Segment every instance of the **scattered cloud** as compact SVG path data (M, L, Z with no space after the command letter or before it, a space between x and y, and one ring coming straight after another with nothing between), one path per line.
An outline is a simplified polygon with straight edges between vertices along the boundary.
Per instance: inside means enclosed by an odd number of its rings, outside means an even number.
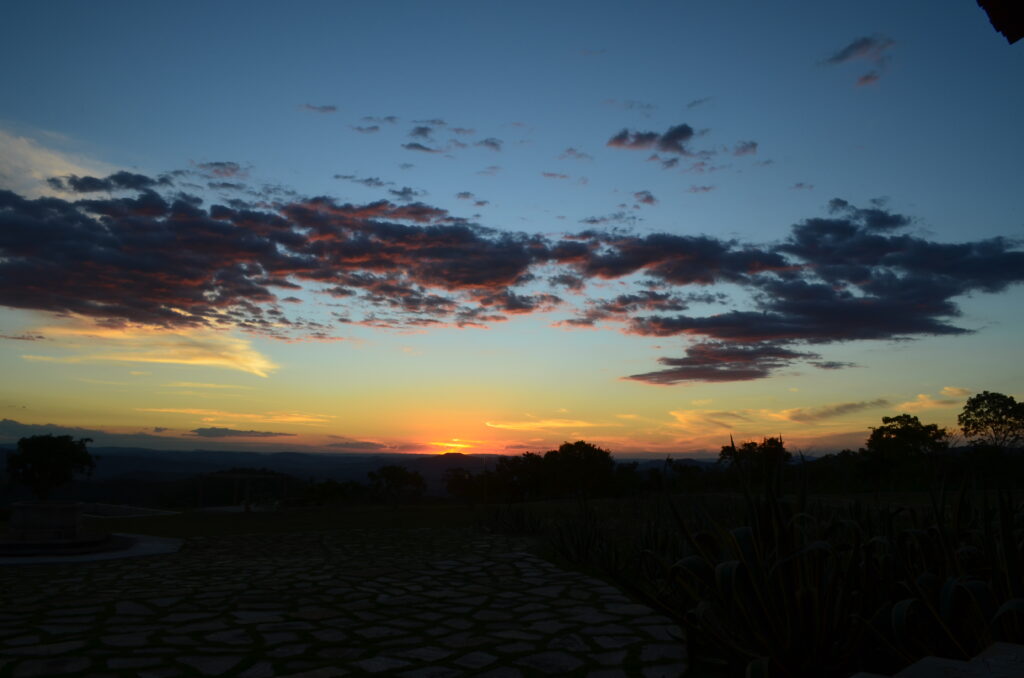
M758 142L754 141L741 141L736 144L733 150L733 156L755 155L758 150Z
M541 175L546 178L557 179L563 179L561 180L570 179L569 175L560 173L552 172L542 172Z
M334 113L338 111L338 107L334 105L315 105L307 103L300 106L301 109L306 111L324 114Z
M692 100L686 105L687 109L692 109L710 102L712 99L712 97L705 97Z
M473 145L488 148L494 151L501 151L502 149L503 141L492 137L488 137L474 143Z
M856 82L858 86L870 85L878 81L883 71L888 65L890 58L887 51L895 44L893 40L879 36L864 36L854 40L820 63L831 66L860 61L864 61L873 65L872 69L858 78Z
M685 123L668 128L664 133L650 132L638 132L624 129L609 139L606 145L612 147L635 149L655 148L659 151L687 156L692 154L684 145L696 135L694 129Z
M594 159L592 156L586 153L572 147L568 147L563 153L558 156L559 159L569 159L589 161Z
M411 143L402 144L402 148L405 148L406 150L422 152L429 153L438 153L442 152L438 149L428 147L420 143L416 142L409 142Z
M197 163L196 167L200 170L211 175L218 177L244 177L247 173L238 162L231 161L214 161L210 162Z
M394 182L381 180L379 177L366 177L362 178L352 174L344 175L336 174L333 178L359 184L373 188L379 188L391 185L394 185Z
M658 201L650 191L644 190L633 193L633 198L639 203L649 205L654 205L658 203Z
M376 133L380 131L380 125L371 125L369 126L351 126L351 129L362 134L371 134Z
M687 190L687 192L696 194L712 192L712 191L716 190L716 186L712 185L691 185Z
M397 199L404 202L408 202L425 195L425 191L416 190L404 185L401 189L389 189L388 193Z
M790 188L793 190L813 190L815 185L802 182L797 182Z

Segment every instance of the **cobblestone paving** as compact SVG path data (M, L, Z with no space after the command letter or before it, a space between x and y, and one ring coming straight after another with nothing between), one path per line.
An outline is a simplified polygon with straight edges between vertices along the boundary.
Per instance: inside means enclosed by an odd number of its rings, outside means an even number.
M427 530L349 530L325 533L254 535L189 539L179 554L79 564L9 566L0 568L0 677L79 675L154 678L217 676L316 678L372 674L418 678L458 676L681 676L686 668L679 627L599 580L562 570L524 551L521 541L463 530Z

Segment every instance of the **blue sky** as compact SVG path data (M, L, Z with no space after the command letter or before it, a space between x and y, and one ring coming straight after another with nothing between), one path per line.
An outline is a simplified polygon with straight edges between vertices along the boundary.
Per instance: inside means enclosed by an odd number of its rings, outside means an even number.
M81 193L65 178L128 172L166 181L155 186L167 200L184 193L203 200L202 209L233 204L300 222L294 207L322 195L337 204L429 205L445 224L471 224L486 241L535 236L550 245L589 229L593 251L622 255L650 235L666 234L786 259L809 275L848 250L811 260L785 244L808 219L844 220L866 230L867 209L900 218L899 232L922 246L904 258L871 260L874 287L864 287L844 268L841 285L890 301L951 304L923 312L922 324L887 325L870 336L807 327L783 337L724 336L723 331L639 332L638 309L582 327L567 322L603 301L644 290L686 295L686 324L731 311L782 312L781 271L718 275L666 288L650 262L626 275L607 276L594 261L538 257L517 281L488 279L486 289L558 297L474 326L409 326L391 298L391 326L344 318L357 297L328 296L298 268L286 273L300 287L254 302L287 309L338 341L310 342L310 326L282 337L222 318L182 326L97 307L110 299L79 298L56 282L43 302L13 273L0 303L0 334L15 338L0 342L5 369L39 390L2 386L3 417L29 425L54 424L154 434L160 444L190 446L206 422L243 433L279 433L283 436L224 436L224 444L323 447L331 435L392 449L517 449L578 436L635 451L711 450L724 434L764 435L783 427L812 446L852 443L882 416L908 408L950 426L966 394L984 389L1015 393L1022 375L1016 356L1022 321L1018 241L1024 236L1020 205L1024 53L995 32L974 2L945 3L658 2L654 3L45 3L12 7L0 31L0 80L8 94L0 104L0 186L28 200L47 195L66 201L125 198L128 188ZM455 279L457 257L431 273L406 260L404 276L424 290L460 296L493 316L497 306ZM735 379L628 379L686 359L681 374L722 362L727 347ZM569 271L586 279L583 289L552 288L548 278ZM53 262L10 246L7 261L40 267ZM121 289L142 283L131 267L114 271ZM1004 240L957 253L938 246L994 239ZM216 268L187 284L224 287ZM299 408L313 422L267 413ZM392 209L383 221L416 226ZM78 389L84 383L96 397L85 407ZM717 354L684 353L711 341ZM181 382L246 388L167 387ZM952 335L929 322L973 330ZM695 267L719 266L693 253ZM151 362L159 350L178 361Z

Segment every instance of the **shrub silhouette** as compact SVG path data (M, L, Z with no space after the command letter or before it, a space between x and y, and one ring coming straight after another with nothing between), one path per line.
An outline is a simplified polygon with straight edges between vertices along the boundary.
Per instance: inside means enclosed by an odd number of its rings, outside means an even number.
M396 503L400 501L412 501L420 498L426 490L426 484L421 474L396 465L386 465L374 472L370 472L368 476L373 492L382 499L391 503Z
M39 435L20 439L17 444L17 451L7 455L7 473L14 482L27 486L40 501L45 501L53 490L71 482L76 472L90 475L95 467L96 458L87 451L86 445L93 440L86 438L75 440L70 436Z

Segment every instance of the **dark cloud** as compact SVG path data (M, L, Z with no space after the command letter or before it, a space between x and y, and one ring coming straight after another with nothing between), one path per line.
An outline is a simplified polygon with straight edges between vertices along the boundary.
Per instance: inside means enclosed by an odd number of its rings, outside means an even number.
M563 153L559 155L559 159L591 160L593 160L592 156L569 146Z
M758 142L752 141L741 141L736 144L733 151L733 156L753 155L757 153L758 149Z
M633 193L633 195L635 200L639 203L650 205L655 205L658 201L650 191L644 190Z
M417 142L412 142L410 143L403 144L401 146L407 150L423 152L430 153L437 153L442 152L438 149L431 148Z
M587 217L579 221L587 225L620 224L632 225L638 222L640 217L623 211L619 211L608 215Z
M37 341L44 340L47 338L40 334L23 333L19 335L14 335L0 334L0 339L6 340L27 341Z
M265 187L272 200L205 205L169 189L162 196L144 176L134 194L30 199L0 190L0 306L83 316L114 326L132 323L169 328L229 326L271 337L330 337L330 326L289 315L296 300L321 294L335 305L337 322L384 327L479 326L564 305L554 290L583 290L588 281L614 281L623 287L604 299L583 299L572 324L618 323L626 333L663 337L686 335L703 340L682 358L665 359L662 370L632 377L654 383L758 378L796 361L829 370L850 365L822 359L807 347L860 340L902 340L931 335L957 335L973 331L956 323L962 314L956 300L977 292L997 293L1024 281L1024 250L1004 237L957 243L938 243L908 232L913 220L876 200L863 207L838 199L829 201L827 214L798 222L778 243L756 244L707 235L635 234L623 228L639 221L632 210L582 220L590 229L558 238L485 228L415 199L414 191L395 190L404 200L351 204L324 197L298 197L281 188ZM693 305L729 301L717 294L720 283L742 291L741 300L711 315Z
M698 98L700 99L691 100L687 105L687 109L692 109L709 102L713 99L711 97Z
M239 163L231 161L215 161L211 162L199 163L195 165L201 170L218 177L226 177L244 176L245 172Z
M241 191L245 190L248 187L244 184L235 182L207 182L207 188L214 190ZM183 197L186 201L188 199ZM201 200L198 204L201 204Z
M391 446L379 443L367 441L350 440L341 442L329 443L325 446L347 452L362 452L367 453L388 451L392 449Z
M502 170L502 167L500 166L491 165L477 172L477 174L482 175L489 176L493 176Z
M561 179L570 179L569 175L553 172L542 172L541 175L546 178Z
M450 131L458 135L471 135L475 134L475 130L470 128L456 127L452 127Z
M306 111L324 114L333 113L337 112L338 108L334 105L315 105L307 103L300 106L301 109Z
M488 137L474 143L474 145L488 148L495 151L501 151L503 142L500 140L492 137Z
M372 188L380 188L391 185L395 182L385 181L377 177L368 177L362 178L355 175L344 175L336 174L333 178L360 184Z
M836 361L812 361L810 364L815 367L826 370L831 370L844 369L850 367L856 367L855 363Z
M489 205L491 203L487 200L475 200L474 202L474 206L476 206L480 207Z
M399 122L399 118L395 116L392 115L388 116L379 117L375 116L365 116L361 119L364 121L374 123L382 123L395 124Z
M529 269L546 257L547 244L543 237L487 230L461 222L445 211L419 202L398 205L384 200L362 205L342 204L323 197L279 203L272 212L217 204L207 209L146 190L134 197L71 201L52 198L28 200L8 191L0 191L0 305L82 315L113 324L130 322L167 327L229 325L269 335L325 331L309 322L291 319L283 312L278 292L306 286L353 289L355 309L382 306L425 314L441 323L468 316L466 310L431 289L458 293L471 307L484 291L494 294L529 279Z
M290 437L297 434L263 431L247 430L242 430L220 427L196 428L189 433L199 437L213 438L236 437L262 438L273 437Z
M423 191L416 190L404 185L401 189L389 189L388 192L397 199L405 202L410 201L425 194Z
M370 134L378 132L380 129L379 125L371 125L369 126L351 126L352 129L360 133L365 134Z
M797 190L814 190L814 185L803 182L796 182L790 189Z
M621 108L625 110L638 111L647 117L650 117L651 113L658 107L653 104L632 100L626 100L608 99L604 101L605 104Z
M882 58L885 51L895 43L891 39L876 36L859 37L829 57L823 60L823 63L833 65L845 63L854 60L863 60L876 61Z
M447 124L446 120L440 119L435 118L433 119L421 120L417 120L413 121L414 123L421 124L429 125L437 127L438 126L446 126Z
M685 123L671 127L662 134L654 132L635 132L624 129L607 141L607 146L635 149L655 148L660 151L682 155L692 155L685 145L695 134L694 129Z
M62 177L54 177L47 179L48 185L57 190L79 193L125 190L140 190L169 185L171 181L167 176L156 179L143 175L124 171L120 171L103 178L88 176L80 177L76 175L69 175Z
M464 192L460 192L456 194L456 199L470 200L474 198L474 194L465 190Z
M630 148L636 149L653 147L660 137L659 133L653 132L631 132L627 129L623 129L609 140L606 145L611 147Z
M795 351L773 343L766 342L743 345L732 345L720 342L706 342L687 347L685 358L662 358L658 360L666 369L625 377L631 380L660 385L669 385L687 381L714 382L746 381L764 378L779 369L790 365L797 360L816 356L810 353Z
M165 432L170 429L165 427L161 427L157 426L152 429L154 433L161 433Z
M687 190L687 192L695 194L706 193L716 190L716 187L713 185L691 185Z
M421 125L415 127L410 130L409 135L410 137L426 139L430 139L433 132L433 127Z
M879 36L864 36L856 39L820 63L827 65L837 65L855 61L865 61L875 65L872 69L858 78L856 82L858 86L871 85L880 79L882 72L888 64L890 58L886 51L895 43L890 39Z
M787 411L786 416L789 420L805 423L815 422L869 409L873 409L890 406L890 402L885 399L877 399L869 401L851 402L812 408L802 408Z
M565 321L564 325L575 326L593 326L599 322L608 320L627 321L637 313L653 311L682 311L689 307L688 299L674 293L649 290L641 290L636 292L619 295L611 299L597 300L589 300L583 314ZM551 282L563 284L571 289L582 289L584 277L564 275L558 279Z
M663 169L671 169L675 167L679 164L679 157L663 158L657 154L653 154L646 159L651 162L659 162L662 166Z

